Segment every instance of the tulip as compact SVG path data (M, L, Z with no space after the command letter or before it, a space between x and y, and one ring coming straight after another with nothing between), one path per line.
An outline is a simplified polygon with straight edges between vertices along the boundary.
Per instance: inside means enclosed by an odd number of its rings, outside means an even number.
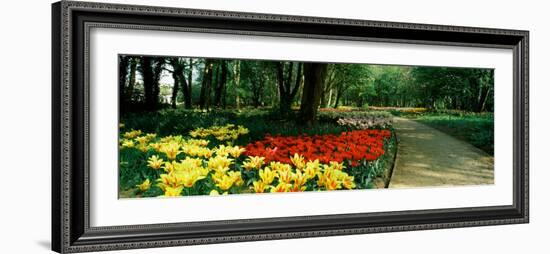
M149 179L146 179L145 181L140 184L136 185L136 187L137 187L142 191L146 191L151 187L151 183Z
M167 186L165 189L164 194L164 196L171 197L180 196L183 189L183 187L182 186L176 187L171 187Z
M124 140L121 146L123 148L131 148L135 146L135 145L134 141L130 140Z
M163 159L157 156L158 155L154 155L150 157L148 161L148 166L156 170L161 168L161 167L164 163Z
M272 193L277 192L288 192L292 188L292 184L287 183L283 182L281 182L276 186L275 187L271 186L271 191Z
M253 184L253 190L257 193L264 193L265 190L268 186L262 181L254 181Z
M264 163L264 157L254 156L249 156L245 162L243 163L243 167L248 170L257 169L261 168L261 167Z
M233 160L226 157L221 156L217 156L209 159L207 164L210 169L217 171L224 171L224 172L228 170L230 165L232 164Z
M290 158L292 162L295 167L301 170L302 169L305 167L304 157L299 155L296 152L293 157Z
M160 150L161 152L165 153L169 160L175 160L177 155L182 152L180 150L179 152L180 146L179 144L174 142L169 142L171 143L168 143L161 145Z
M269 168L270 167L265 167L262 171L262 168L259 172L259 175L263 183L268 184L268 185L271 184L276 176L276 173Z
M216 186L225 191L231 188L234 183L235 180L234 177L229 176L227 175L223 175L220 180L216 185Z

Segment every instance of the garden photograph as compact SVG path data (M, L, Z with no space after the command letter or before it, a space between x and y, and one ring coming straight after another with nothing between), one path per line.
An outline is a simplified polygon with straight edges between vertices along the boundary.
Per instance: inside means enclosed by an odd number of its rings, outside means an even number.
M487 185L494 184L494 69L435 66L415 66L238 59L226 59L179 56L118 55L119 122L118 127L118 198L141 198L298 192L406 188L424 188Z

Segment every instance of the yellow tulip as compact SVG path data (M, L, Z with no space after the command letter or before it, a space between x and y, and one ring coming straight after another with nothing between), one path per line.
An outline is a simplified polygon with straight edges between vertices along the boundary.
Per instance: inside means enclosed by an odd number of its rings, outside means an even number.
M141 130L134 130L127 132L123 134L123 137L128 139L132 139L137 137L141 135L142 134Z
M306 163L306 172L314 172L316 173L320 171L321 169L321 165L318 159L317 159L313 161L311 161L311 160ZM311 177L313 177L312 175ZM309 176L309 173L308 174Z
M249 133L249 130L246 128L242 126L238 126L237 129L238 134L240 135L244 135Z
M217 156L223 157L227 157L229 154L230 147L226 147L225 145L221 145L216 148L215 147L215 152Z
M146 136L142 136L140 137L136 137L135 139L139 144L143 146L147 143L148 139Z
M156 185L159 187L163 190L165 190L167 186L168 187L176 187L180 186L179 181L175 175L171 173L169 174L161 174L159 179L157 179L158 184Z
M307 167L304 170L304 174L306 178L306 181L315 177L316 173L316 172L315 168L305 166Z
M174 163L167 161L169 162L164 162L164 167L163 167L166 172L168 172L168 173L173 171L174 169Z
M149 143L148 146L157 152L161 151L160 150L161 144L157 143Z
M167 186L164 191L164 196L171 197L173 197L180 196L182 192L183 188L182 186L176 187L171 187Z
M307 188L306 186L296 185L298 184L293 184L291 188L288 190L291 192L302 192L306 190Z
M187 140L187 142L188 144L202 147L206 147L209 143L209 141L208 140L200 139L191 139Z
M293 157L290 157L291 161L296 168L301 170L302 169L305 167L305 162L304 157L299 155L296 152Z
M230 124L223 126L212 126L208 128L198 128L190 132L189 135L194 138L198 137L205 138L210 136L214 136L218 140L222 141L231 140L237 140L240 135L244 135L248 133L248 129L242 126L236 126L232 124Z
M231 171L226 174L234 179L234 184L237 186L241 186L245 183L244 182L241 176L241 172L239 171Z
M347 189L354 189L356 186L354 181L354 177L352 176L346 176L342 181L342 186Z
M149 158L148 162L148 166L156 170L160 168L163 164L164 163L163 159L157 156L157 155L153 155Z
M281 170L277 171L277 176L280 182L290 183L293 179L293 173L289 170Z
M191 171L196 170L202 167L202 160L197 158L186 157L185 159L180 161L181 162L173 162L172 165L173 165L175 170L178 171Z
M270 163L270 168L275 171L279 172L280 171L290 171L292 169L291 165L290 165L276 161L274 161Z
M276 173L269 168L270 167L265 167L262 171L262 168L259 172L259 175L263 183L268 184L268 185L272 183L273 182L275 177L276 177Z
M135 145L134 141L130 140L124 140L122 143L121 147L124 148L131 148L135 146Z
M136 187L137 187L142 191L146 191L151 187L151 183L149 179L146 179L145 181L140 184L136 185Z
M177 155L182 152L180 150L179 152L180 146L178 143L174 142L170 142L170 143L163 144L160 149L161 152L165 153L169 160L175 160Z
M217 191L217 190L213 189L209 194L211 196L217 196L221 194ZM220 195L228 195L228 192L224 192Z
M326 178L324 184L325 188L328 190L336 190L342 187L340 183L337 179L331 178Z
M238 158L245 150L245 148L242 148L238 146L236 146L232 147L229 151L229 154L234 158Z
M220 183L225 175L226 175L224 171L215 171L213 175L212 173L212 178L215 183Z
M330 161L330 167L333 169L341 171L344 169L344 165L342 161L342 163L339 163L335 161Z
M253 190L257 193L264 193L265 190L268 186L262 181L254 181L253 184Z
M232 164L233 160L226 157L218 156L217 156L209 159L207 164L210 169L217 171L222 171L224 172L228 170L230 165Z
M179 183L188 188L193 187L193 186L196 182L205 178L205 176L201 175L198 171L194 170L190 171L174 171Z
M277 186L273 187L273 185L271 188L271 192L289 192L291 190L292 186L293 185L288 183L282 182L280 182Z
M264 157L254 156L249 156L243 164L243 167L248 170L257 169L261 168L261 167L264 163L265 158Z
M234 183L235 178L227 175L222 175L224 176L220 179L219 183L216 184L216 186L225 191L231 188Z
M300 186L304 185L307 181L308 179L306 175L301 172L302 171L297 170L296 173L293 174L294 185L296 186Z
M141 151L145 153L146 152L148 151L148 147L145 145L140 144L137 148Z

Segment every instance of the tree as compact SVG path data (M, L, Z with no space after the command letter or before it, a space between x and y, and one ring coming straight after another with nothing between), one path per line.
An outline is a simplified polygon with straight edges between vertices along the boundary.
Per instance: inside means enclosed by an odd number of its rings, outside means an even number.
M297 122L300 124L310 126L314 124L316 120L317 111L320 103L320 99L323 87L323 82L325 78L327 71L327 64L323 63L304 63L304 85L299 115Z
M216 83L217 83L215 87L214 105L218 107L222 105L222 101L224 92L225 91L228 73L227 61L225 60L221 60L218 62L218 66L216 76L217 74Z
M241 60L235 60L233 66L233 78L235 94L235 105L237 109L239 109L241 105L240 89L241 65Z
M177 96L180 85L183 82L181 81L185 82L185 78L184 77L183 72L185 68L185 63L183 59L178 57L172 57L168 59L168 63L172 66L172 70L167 70L172 73L172 75L174 82L172 89L172 93L171 106L172 108L176 108Z
M136 83L136 75L137 65L139 61L139 58L135 57L130 57L130 69L128 81L128 86L126 90L126 95L125 93L126 98L125 100L127 105L131 104L133 96L135 83Z
M210 94L211 86L213 78L213 61L209 59L206 59L204 66L202 77L202 81L201 88L199 103L200 109L208 109L210 105Z
M191 109L193 104L192 97L193 74L193 69L194 65L193 58L189 58L188 71L188 77L186 86L182 87L184 94L184 98L185 108L187 109Z
M126 93L125 95L127 77L128 75L128 71L129 57L127 56L120 56L119 59L119 98L120 110L125 113L126 103Z
M159 83L164 64L165 64L165 58L159 57L142 57L140 63L141 61L141 66L140 70L143 78L145 99L145 110L149 110L153 111L158 109L158 103L160 91Z
M287 62L276 62L275 64L279 97L279 110L281 114L286 115L291 111L292 102L298 91L302 81L302 69L303 63L297 63L297 68L293 84L293 80L294 62L285 63Z
M368 65L352 64L335 64L329 67L333 69L334 78L328 80L333 83L332 85L335 95L334 108L337 108L343 98L350 103L355 103L356 106L362 106L365 101L374 93L372 82L370 77L372 72Z
M429 108L455 109L479 112L483 111L487 107L492 109L492 105L486 105L489 100L489 96L492 91L494 82L493 78L494 74L492 70L484 69L457 68L435 67L415 67L412 73L416 84L421 95L428 96L429 100L427 100L425 106Z

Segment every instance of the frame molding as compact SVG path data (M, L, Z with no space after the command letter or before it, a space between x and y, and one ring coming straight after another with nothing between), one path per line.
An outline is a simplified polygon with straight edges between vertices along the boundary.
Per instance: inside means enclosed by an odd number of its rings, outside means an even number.
M529 223L529 100L528 96L529 72L529 31L404 23L295 16L202 10L130 5L62 1L52 4L52 250L65 253L202 244L341 235L510 224ZM513 49L514 59L514 194L512 206L497 206L350 214L182 223L102 227L89 227L88 157L88 104L89 74L88 57L89 49L88 32L92 27L225 33L250 35L371 41L435 45L443 45Z

